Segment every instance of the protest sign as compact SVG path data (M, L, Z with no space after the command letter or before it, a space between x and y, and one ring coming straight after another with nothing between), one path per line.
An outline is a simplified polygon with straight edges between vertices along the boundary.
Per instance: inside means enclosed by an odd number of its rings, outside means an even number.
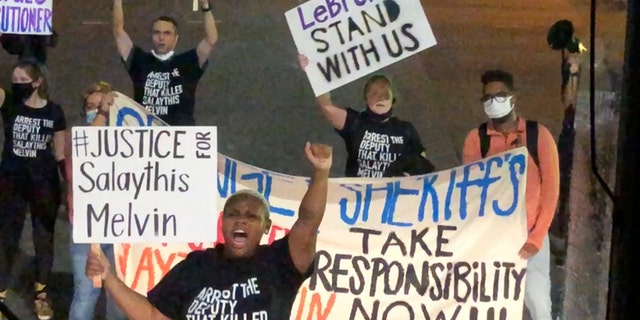
M110 109L109 119L110 121L110 126L124 126L126 127L131 126L135 127L144 126L168 126L168 124L159 118L147 112L145 108L126 95L116 91L116 96L114 100L114 104Z
M0 29L1 33L16 34L49 35L52 34L52 6L53 0L5 0L0 2Z
M306 72L316 97L398 61L408 57L435 45L436 41L429 23L419 0L311 0L285 13L286 19L299 53L306 55L310 59Z
M72 132L74 215L73 239L75 243L167 242L211 241L215 240L215 222L217 202L215 193L217 170L217 132L215 127L146 127L73 127ZM116 122L135 121L141 110L138 104L136 108L118 107L129 103L121 93L116 99L116 107L110 111L119 113L110 119Z
M293 305L291 319L466 319L473 320L486 319L505 320L522 316L526 261L519 258L518 252L527 237L524 193L526 184L527 150L523 147L499 154L478 162L424 176L376 179L330 178L327 208L318 237L315 273L303 284ZM229 196L242 189L255 189L269 200L273 225L262 241L267 244L283 237L294 223L299 205L308 183L308 178L281 174L249 165L219 154L215 189L220 209ZM145 294L174 266L194 250L199 250L225 242L220 232L221 216L217 215L215 222L219 226L211 230L217 239L207 242L125 244L115 245L117 272L126 284L141 294Z

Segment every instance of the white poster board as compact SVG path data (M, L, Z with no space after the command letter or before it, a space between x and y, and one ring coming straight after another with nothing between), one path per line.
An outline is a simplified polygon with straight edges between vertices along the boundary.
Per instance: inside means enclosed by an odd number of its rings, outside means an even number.
M306 55L310 59L306 72L314 92L318 96L351 82L373 72L424 50L436 44L436 40L421 4L418 0L312 0L284 13L299 53Z
M52 8L53 0L0 0L0 32L8 34L20 34L43 35L48 35L52 34Z
M73 127L72 132L73 189L73 239L75 243L138 243L212 241L216 237L217 195L214 191L217 186L217 131L215 127Z

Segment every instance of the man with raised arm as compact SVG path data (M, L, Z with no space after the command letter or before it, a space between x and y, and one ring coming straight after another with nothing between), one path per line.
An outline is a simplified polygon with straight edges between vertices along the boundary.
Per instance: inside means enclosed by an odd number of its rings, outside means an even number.
M134 45L124 28L124 18L122 0L113 0L113 31L119 53L124 64L133 82L134 90L134 100L144 106L151 113L156 115L172 126L195 125L194 114L195 97L197 85L207 66L210 53L218 38L217 28L209 5L208 0L199 0L204 23L206 37L198 44L197 48L178 54L174 52L178 39L178 24L172 17L162 16L155 19L152 24L151 33L153 48L149 53Z
M110 292L129 319L159 320L174 319L289 319L293 302L302 283L312 274L316 249L317 233L323 217L327 200L329 171L332 163L332 150L330 146L307 143L305 150L306 156L314 168L309 187L300 204L298 218L287 235L269 245L260 245L261 236L269 233L271 222L269 218L269 204L258 192L247 190L239 191L226 201L223 211L222 231L225 243L203 251L194 251L167 273L163 279L144 297L128 287L120 280L103 254L89 253L86 269L87 277L101 276L105 288Z

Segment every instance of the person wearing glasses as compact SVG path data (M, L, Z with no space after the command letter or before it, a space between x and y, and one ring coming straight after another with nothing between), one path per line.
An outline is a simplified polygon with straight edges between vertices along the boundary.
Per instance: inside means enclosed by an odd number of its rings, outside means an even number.
M525 305L534 320L551 320L550 275L550 249L548 231L554 216L559 196L559 164L557 147L553 137L547 128L537 122L525 119L517 115L515 107L516 98L512 74L502 70L489 70L482 75L483 93L481 101L489 121L470 131L466 137L463 149L463 163L468 164L482 159L486 157L526 145L529 152L527 168L527 183L525 192L528 238L519 251L520 258L528 260L526 275L525 298Z

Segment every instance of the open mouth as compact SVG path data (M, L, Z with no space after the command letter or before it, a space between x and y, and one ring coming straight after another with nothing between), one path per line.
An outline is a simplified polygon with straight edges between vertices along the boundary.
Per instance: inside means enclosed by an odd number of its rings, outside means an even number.
M247 238L247 234L245 231L238 229L233 232L233 237L232 235L234 245L239 246L243 246L246 244Z

